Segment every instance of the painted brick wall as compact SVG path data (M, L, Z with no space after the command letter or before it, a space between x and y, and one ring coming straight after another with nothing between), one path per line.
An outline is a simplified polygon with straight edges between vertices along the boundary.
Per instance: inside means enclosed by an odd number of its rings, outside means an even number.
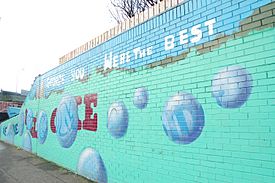
M56 163L88 178L100 182L151 182L275 182L275 5L275 1L269 0L189 0L124 32L50 71L37 77L18 117L13 118L1 124L1 139Z

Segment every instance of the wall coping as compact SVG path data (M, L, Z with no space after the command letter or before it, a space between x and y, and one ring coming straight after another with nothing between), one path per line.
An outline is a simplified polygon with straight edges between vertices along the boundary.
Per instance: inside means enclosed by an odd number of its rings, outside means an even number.
M79 47L59 58L59 63L60 65L71 60L76 57L89 50L99 45L132 28L154 17L163 13L168 10L177 6L187 1L188 0L164 0L160 2L142 12L139 13L130 19L128 19L103 33L89 41Z

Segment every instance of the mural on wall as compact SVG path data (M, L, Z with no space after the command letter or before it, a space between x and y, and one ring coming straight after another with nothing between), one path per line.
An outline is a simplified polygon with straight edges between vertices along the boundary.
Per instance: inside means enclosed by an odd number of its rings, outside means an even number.
M108 120L107 127L110 134L115 138L120 138L124 136L126 134L128 126L128 111L125 105L122 101L118 101L111 104L108 111Z
M24 131L25 119L25 115L24 111L21 111L18 116L18 127L19 135L22 136Z
M34 84L29 98L33 100L28 103L17 118L16 124L4 124L0 126L7 141L13 143L19 139L24 149L31 152L46 154L35 150L36 146L50 147L54 156L44 155L50 159L58 159L59 163L96 182L124 182L147 182L149 176L151 182L184 182L186 175L177 170L190 169L190 173L197 175L197 169L203 177L203 171L210 171L215 178L215 171L218 167L229 174L236 171L226 167L229 161L230 167L239 166L239 160L235 162L231 159L245 159L248 152L237 154L255 140L264 143L269 140L266 146L271 147L273 142L268 138L272 132L266 121L264 127L251 123L254 109L247 107L254 97L263 97L258 93L254 95L255 87L263 81L257 77L258 68L235 55L231 50L236 50L238 45L229 47L219 45L204 52L189 49L187 54L181 54L184 48L208 41L210 45L221 40L211 42L218 31L219 26L223 25L222 16L195 24L190 24L181 31L167 32L166 37L160 41L158 47L145 45L144 48L134 48L131 53L127 51L117 54L113 51L103 58L99 56L87 57L87 63L79 59L66 64L60 69L39 78L35 82L41 80L40 87L34 88L39 84ZM239 44L244 47L248 46L257 48L257 44L245 43L245 39L232 36L232 41L228 37L224 38L230 45ZM258 30L248 35L240 35L251 40L260 39L258 35L264 35L264 30ZM230 117L236 115L241 109L244 120L239 119L236 126ZM251 134L254 128L268 135L263 138L258 135L252 137L245 134ZM272 77L271 66L263 69L263 77ZM98 70L104 59L104 64L110 71L105 75ZM164 50L169 51L163 60L157 58L154 54L162 54ZM267 112L258 114L260 120L272 115ZM134 71L130 72L122 66L133 64ZM43 93L43 99L35 97L34 93ZM264 59L255 60L263 65L268 61ZM201 166L207 162L210 166L205 170ZM269 103L261 106L260 110L269 107ZM176 50L180 50L177 56L171 54ZM268 34L274 36L274 27ZM256 164L260 162L254 159L250 161ZM245 131L240 136L237 130ZM74 63L81 63L74 69ZM41 100L48 105L40 105ZM233 126L223 126L223 122ZM267 83L265 88L272 90ZM265 159L261 164L267 166ZM250 171L248 176L255 176ZM82 63L90 66L82 67ZM154 66L146 64L154 62ZM234 57L230 61L227 57ZM196 158L195 153L201 155ZM75 159L68 159L67 155ZM138 60L145 59L144 63ZM241 136L245 136L243 142ZM201 45L202 49L207 46ZM94 63L100 64L95 67ZM230 157L226 156L229 151ZM166 176L170 181L165 180ZM240 174L236 174L238 179Z
M7 142L9 142L11 144L15 143L14 142L14 138L15 134L14 125L10 123L11 124L8 124L6 131L6 136Z
M169 99L166 104L164 108L162 116L163 126L165 132L169 139L176 143L183 144L188 144L192 142L197 139L200 135L204 126L204 112L202 107L198 101L189 93L179 92L181 93L176 94Z
M78 113L78 107L75 98L71 96L64 96L60 102L58 108L57 108L55 124L56 128L56 135L60 145L65 148L67 148L71 147L76 138L77 134L78 126L78 118L79 120Z
M34 116L32 109L27 109L26 125L26 129L29 130L31 130L33 126L33 122Z
M22 142L22 148L27 151L30 152L32 152L32 139L31 135L29 131L26 131L23 137Z
M33 84L29 93L28 94L27 99L32 100L34 100L36 97L37 92L38 88L38 81L39 83L38 79L35 79L34 83Z
M92 148L88 147L82 151L79 157L77 168L77 172L81 175L86 177L97 182L102 183L107 183L107 174L105 166L101 157L99 153Z
M228 66L215 75L212 81L212 94L213 96L216 100L218 105L224 108L236 108L240 107L247 101L252 89L252 77L245 68L243 68L239 66Z
M136 107L140 109L144 109L147 106L149 97L148 90L147 92L146 88L142 88L144 87L140 88L137 88L135 91L134 96L133 103Z
M39 114L37 125L37 129L38 133L37 134L39 143L41 144L45 144L44 143L47 137L48 131L48 119L47 114L43 111L42 110Z

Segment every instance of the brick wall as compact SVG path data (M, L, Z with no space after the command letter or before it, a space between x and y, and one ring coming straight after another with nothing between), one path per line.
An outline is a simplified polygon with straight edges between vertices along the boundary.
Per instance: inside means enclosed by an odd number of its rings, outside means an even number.
M20 115L1 124L1 139L14 144L93 180L100 182L260 182L275 182L275 127L274 123L275 117L275 2L270 0L188 0L121 33L70 60L37 78L22 108Z

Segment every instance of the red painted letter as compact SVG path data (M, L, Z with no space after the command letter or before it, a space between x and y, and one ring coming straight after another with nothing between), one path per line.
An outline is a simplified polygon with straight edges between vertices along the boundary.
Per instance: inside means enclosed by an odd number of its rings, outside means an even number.
M97 107L97 94L88 94L84 96L85 110L85 118L83 122L83 129L93 131L97 131L97 113L94 113L94 116L93 113L93 109L91 107L91 103L93 103L93 106L96 107ZM92 119L91 117L93 115L93 117Z
M51 118L50 127L51 125L51 131L54 133L56 133L55 119L57 110L57 108L55 108L52 113Z
M36 124L37 120L36 117L33 117L33 126L30 132L32 136L32 138L37 138Z

